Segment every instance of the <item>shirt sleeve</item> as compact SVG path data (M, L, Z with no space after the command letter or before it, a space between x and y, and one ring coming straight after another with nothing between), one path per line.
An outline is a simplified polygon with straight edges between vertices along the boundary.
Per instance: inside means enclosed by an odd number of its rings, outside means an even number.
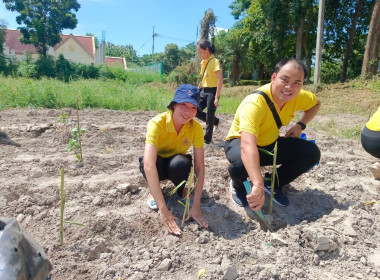
M147 144L151 144L157 147L158 145L159 138L160 132L160 128L158 124L151 119L148 123L147 128L146 139L145 143Z
M298 110L306 111L308 110L317 104L317 98L312 92L308 91L302 90L299 95Z
M213 61L213 66L214 72L220 71L221 70L220 65L220 63L218 59L214 58Z
M259 136L260 124L264 116L264 111L256 104L258 103L251 102L247 102L247 103L243 105L240 111L239 116L240 122L239 133L244 132L249 133L257 137Z
M193 145L194 148L202 148L204 145L204 135L202 126L197 122L194 122L195 126L194 134Z

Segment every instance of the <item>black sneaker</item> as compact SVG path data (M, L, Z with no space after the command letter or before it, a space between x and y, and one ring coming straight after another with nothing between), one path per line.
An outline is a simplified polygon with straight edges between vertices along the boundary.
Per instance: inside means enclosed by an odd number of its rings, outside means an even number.
M274 192L273 201L276 203L281 206L288 206L289 204L289 200L287 196L283 193L281 188L274 188ZM271 195L271 186L269 186L265 185L264 187L265 193Z
M243 191L236 190L233 186L233 180L230 180L230 192L231 190L232 201L237 205L241 207L247 206L248 204L248 200L247 202L246 196L247 194L245 190Z

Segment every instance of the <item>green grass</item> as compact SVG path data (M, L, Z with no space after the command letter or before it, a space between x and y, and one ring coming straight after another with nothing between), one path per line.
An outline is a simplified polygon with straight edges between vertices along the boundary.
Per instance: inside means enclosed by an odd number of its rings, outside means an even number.
M76 108L76 98L79 98L79 108L102 108L115 110L164 111L172 98L177 86L160 82L147 75L143 76L132 73L127 82L120 80L79 80L66 83L53 79L45 79L37 80L25 78L9 78L0 76L0 109L33 107L44 108ZM333 136L337 135L348 138L359 136L364 119L368 119L376 110L380 104L380 74L370 80L355 80L347 82L328 85L323 84L319 86L319 90L316 94L322 103L319 115L328 117L326 122L318 123L314 121L309 126L315 129L320 129ZM242 99L259 87L257 86L238 86L234 87L224 87L222 91L218 113L234 114ZM356 115L361 121L343 125L337 116ZM313 85L304 85L305 90L313 91ZM297 113L295 119L299 118Z
M76 98L79 97L79 108L101 108L117 110L153 110L162 111L166 109L166 105L171 101L174 92L168 85L160 83L149 83L141 85L135 84L131 84L117 80L109 80L105 81L97 80L80 80L67 83L52 79L46 79L36 80L24 78L8 78L0 77L0 109L33 107L44 108L76 108Z

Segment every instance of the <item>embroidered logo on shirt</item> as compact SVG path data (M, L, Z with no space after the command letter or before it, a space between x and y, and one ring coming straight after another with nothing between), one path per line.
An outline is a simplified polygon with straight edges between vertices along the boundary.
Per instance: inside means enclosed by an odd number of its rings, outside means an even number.
M190 143L189 139L185 137L182 141L182 144L185 146L189 146L190 144Z

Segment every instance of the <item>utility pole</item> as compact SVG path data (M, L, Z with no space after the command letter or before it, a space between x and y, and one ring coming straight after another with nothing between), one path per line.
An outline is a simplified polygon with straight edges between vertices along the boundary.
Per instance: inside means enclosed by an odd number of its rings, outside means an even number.
M318 23L317 39L316 50L315 64L314 75L314 92L316 93L320 79L321 68L322 48L323 35L324 23L324 18L325 0L319 0L319 4Z
M153 37L152 52L152 65L154 62L154 39L157 35L158 37L158 34L154 32L154 25L153 28L153 32L152 39Z

